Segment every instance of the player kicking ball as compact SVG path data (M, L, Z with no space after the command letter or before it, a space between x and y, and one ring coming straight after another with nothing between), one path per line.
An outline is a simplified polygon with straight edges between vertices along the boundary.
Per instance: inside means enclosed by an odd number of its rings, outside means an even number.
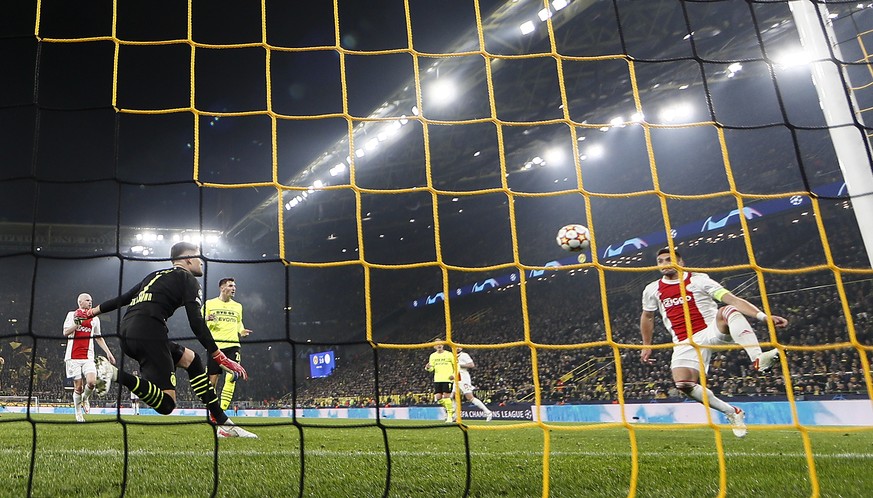
M652 344L654 331L654 312L659 311L665 328L671 333L674 345L671 362L672 377L676 388L688 397L703 404L706 398L710 407L723 413L731 424L734 435L741 438L747 434L744 411L716 397L712 391L700 385L700 363L697 350L690 342L689 335L698 346L705 374L708 370L713 349L705 346L738 344L747 352L755 371L767 371L778 361L779 352L776 348L763 353L754 331L746 317L754 317L763 322L771 320L776 327L785 328L789 321L780 316L766 314L748 301L736 296L704 273L683 272L675 267L667 247L658 251L656 261L662 275L661 279L649 284L643 291L640 330L644 347ZM640 351L641 363L653 364L652 349L646 348ZM685 295L691 327L690 334L688 329L680 282L684 282ZM677 266L686 266L680 254L674 250ZM719 308L717 300L727 305Z
M168 415L176 408L176 368L184 368L188 374L192 389L214 418L218 437L258 438L254 434L234 424L220 407L218 398L208 379L202 360L195 352L169 340L166 322L178 308L184 307L193 333L209 354L224 370L238 374L245 381L248 375L243 367L230 359L219 350L201 314L202 290L196 278L203 275L199 249L196 245L182 241L171 248L172 267L152 272L126 293L90 309L77 311L77 317L88 318L128 306L120 325L121 344L124 354L138 362L140 366L141 378L117 368L102 356L97 359L97 394L105 394L113 382L123 385L159 414Z

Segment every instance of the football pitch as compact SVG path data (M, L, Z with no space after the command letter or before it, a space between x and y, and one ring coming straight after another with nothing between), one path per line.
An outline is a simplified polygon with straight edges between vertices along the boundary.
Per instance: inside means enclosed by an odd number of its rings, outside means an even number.
M290 419L238 419L244 426L257 433L260 439L215 439L211 425L188 417L124 417L125 425L110 416L90 416L88 424L74 424L71 415L38 415L30 420L6 413L0 419L0 496L201 497L259 497L296 496L319 497L430 497L434 496L529 497L543 496L544 448L547 439L549 497L671 497L718 496L720 488L719 443L723 447L726 496L802 496L861 497L873 495L873 429L810 431L808 440L815 467L811 471L801 431L791 429L767 430L752 426L746 439L736 439L729 430L675 426L671 428L556 425L550 430L505 422L470 422L470 426L390 420L377 427L373 421Z

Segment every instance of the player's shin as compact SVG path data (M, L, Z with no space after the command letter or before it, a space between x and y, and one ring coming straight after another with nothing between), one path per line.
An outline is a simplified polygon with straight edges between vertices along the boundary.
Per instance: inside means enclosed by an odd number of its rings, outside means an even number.
M474 397L471 401L475 406L484 412L488 414L489 410L485 404L480 400L479 399Z
M752 361L759 357L762 351L755 333L748 320L742 313L732 306L726 306L721 310L728 326L729 332L731 337L735 343L741 345L747 353Z
M205 405L217 424L222 425L229 419L221 407L216 393L209 380L199 355L195 353L190 365L186 368L192 389L201 401Z
M704 403L704 396L706 397L710 408L712 408L726 414L734 413L733 407L715 396L711 390L707 388L703 388L700 384L695 384L691 389L679 387L677 382L677 388L689 397L701 403Z
M227 410L231 403L234 393L236 385L235 376L228 372L225 376L225 380L223 386L222 386L220 406L222 410Z

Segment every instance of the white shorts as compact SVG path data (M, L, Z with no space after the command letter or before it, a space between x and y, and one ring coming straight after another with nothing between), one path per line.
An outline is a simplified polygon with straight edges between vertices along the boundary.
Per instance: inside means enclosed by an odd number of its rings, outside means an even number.
M700 359L697 353L698 349L691 345L688 339L675 345L673 351L671 362L671 369L682 367L700 371L701 361L701 357L703 364L705 374L708 370L712 354L714 350L704 346L723 345L728 345L734 343L730 335L723 334L718 330L716 319L709 326L693 335L694 341L699 347Z
M70 359L65 360L66 368L66 377L74 379L80 379L84 376L90 373L97 374L96 365L94 359Z
M456 388L460 386L460 390L463 395L472 394L474 387L471 382L471 377L469 372L461 371L460 374L460 378L458 381L457 387L453 387L453 394Z

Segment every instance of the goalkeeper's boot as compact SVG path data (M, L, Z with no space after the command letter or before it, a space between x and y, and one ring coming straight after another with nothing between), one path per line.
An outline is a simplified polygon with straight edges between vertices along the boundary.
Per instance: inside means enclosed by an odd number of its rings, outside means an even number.
M258 438L257 435L238 426L228 419L224 425L218 426L217 431L218 437L225 438L237 437L244 438Z
M112 383L117 380L118 369L104 356L100 356L96 359L97 379L94 391L97 395L102 396L106 394L110 388Z
M747 429L746 425L744 421L745 415L744 411L738 408L734 407L734 414L727 414L726 416L731 426L733 432L736 437L741 438L745 437L747 433Z
M772 349L772 350L762 353L755 359L752 365L753 370L763 372L769 370L779 359L779 349Z

